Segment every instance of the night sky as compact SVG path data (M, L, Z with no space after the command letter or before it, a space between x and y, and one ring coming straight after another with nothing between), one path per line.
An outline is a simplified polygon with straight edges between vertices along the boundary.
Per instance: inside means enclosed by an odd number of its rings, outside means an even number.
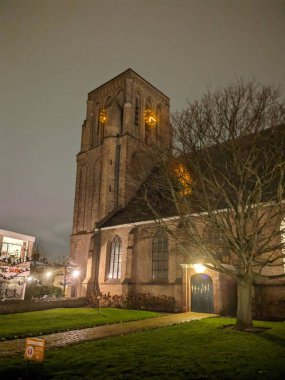
M0 196L0 228L36 236L49 256L61 256L69 253L69 236L71 232L75 183L76 155L80 148L81 126L85 117L87 93L130 67L171 98L171 111L183 108L187 102L203 94L209 87L214 88L225 85L239 77L249 79L253 77L265 84L280 84L284 95L285 81L285 1L216 0L34 0L0 0L0 171L1 177Z

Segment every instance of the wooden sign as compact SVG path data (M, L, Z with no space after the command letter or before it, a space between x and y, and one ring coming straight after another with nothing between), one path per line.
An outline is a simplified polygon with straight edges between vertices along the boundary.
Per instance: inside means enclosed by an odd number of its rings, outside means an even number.
M25 348L24 359L30 361L32 361L43 362L44 358L45 349L46 341L45 339L35 338L26 338L26 343Z

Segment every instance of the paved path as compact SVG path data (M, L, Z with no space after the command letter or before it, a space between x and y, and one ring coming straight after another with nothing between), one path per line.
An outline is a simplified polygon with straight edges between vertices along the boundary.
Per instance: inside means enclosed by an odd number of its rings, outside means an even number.
M64 346L90 340L95 340L113 336L124 335L135 332L172 325L215 316L216 315L201 313L188 312L186 313L182 313L166 315L142 320L119 323L95 327L52 334L46 336L46 345L47 349ZM18 353L24 353L25 339L17 339L1 342L0 345L0 357L12 356Z

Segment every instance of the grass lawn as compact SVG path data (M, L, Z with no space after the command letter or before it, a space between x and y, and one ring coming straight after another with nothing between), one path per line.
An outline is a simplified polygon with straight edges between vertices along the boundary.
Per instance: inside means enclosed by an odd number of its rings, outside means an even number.
M143 319L160 315L157 313L153 312L107 308L101 309L100 314L95 308L60 308L48 310L20 313L4 315L0 315L0 339L19 337L32 336L67 330L68 329L76 329L107 324L140 319Z
M82 343L64 348L47 351L46 359L43 369L36 363L30 366L29 378L36 379L40 372L43 379L176 379L237 379L241 380L256 379L285 379L285 322L256 322L255 326L264 326L272 328L258 334L238 332L221 328L225 324L233 323L233 319L223 318L212 318L134 334L110 338L98 341ZM25 364L22 358L0 359L0 375L3 379L23 377Z

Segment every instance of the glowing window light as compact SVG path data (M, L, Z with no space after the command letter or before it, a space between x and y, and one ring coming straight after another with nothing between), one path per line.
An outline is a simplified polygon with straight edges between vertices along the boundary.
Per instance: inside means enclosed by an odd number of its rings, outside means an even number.
M106 110L104 109L102 109L100 113L99 119L102 124L104 124L106 122L107 118Z
M146 109L145 112L145 122L148 126L153 127L155 127L157 121L154 113L150 109Z

